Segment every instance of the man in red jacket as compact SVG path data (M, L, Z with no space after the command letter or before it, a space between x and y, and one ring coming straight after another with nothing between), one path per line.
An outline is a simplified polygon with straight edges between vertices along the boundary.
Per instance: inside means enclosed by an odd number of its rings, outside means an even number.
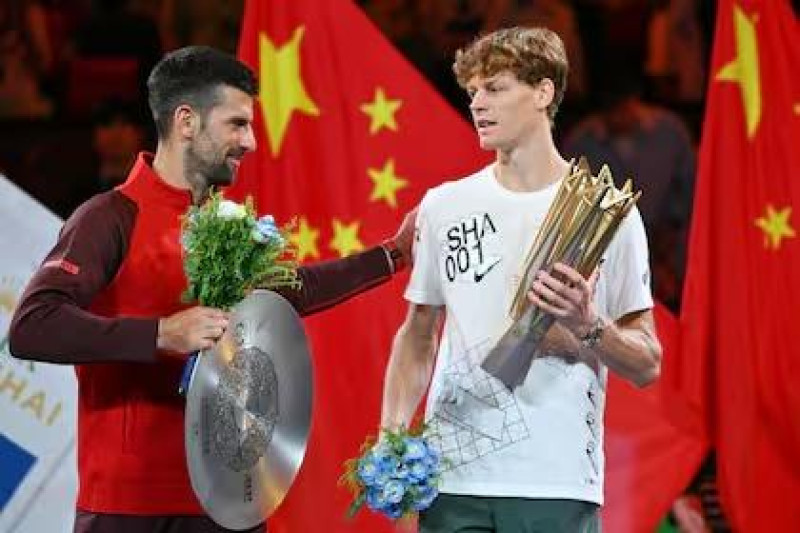
M9 338L11 352L19 358L76 365L79 388L78 421L79 489L75 532L206 532L225 531L205 516L191 489L186 465L183 436L184 404L175 389L188 353L212 347L228 326L228 314L218 309L182 306L180 297L186 285L180 246L180 216L207 196L210 187L231 185L242 157L256 148L252 125L256 82L250 69L231 56L207 47L188 47L169 54L153 69L148 81L149 101L159 138L156 154L140 154L125 183L84 203L65 223L57 243L29 283L13 318ZM302 315L317 312L388 280L409 259L413 216L407 216L395 238L354 256L298 269L303 288L282 293Z

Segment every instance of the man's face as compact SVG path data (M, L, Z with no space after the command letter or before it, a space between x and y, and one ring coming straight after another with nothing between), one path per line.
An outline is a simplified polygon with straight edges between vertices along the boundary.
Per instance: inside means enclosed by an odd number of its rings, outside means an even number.
M186 178L191 180L194 176L199 175L205 179L207 186L226 186L232 183L243 156L257 147L252 127L253 115L253 98L243 91L230 87L221 87L219 91L219 101L202 119L197 133L190 141L186 149L186 170L193 175Z
M470 109L481 147L488 150L510 150L518 146L544 124L548 128L549 124L542 102L541 96L536 94L539 89L517 79L515 75L506 70L487 78L476 76L467 83L467 90L471 100Z

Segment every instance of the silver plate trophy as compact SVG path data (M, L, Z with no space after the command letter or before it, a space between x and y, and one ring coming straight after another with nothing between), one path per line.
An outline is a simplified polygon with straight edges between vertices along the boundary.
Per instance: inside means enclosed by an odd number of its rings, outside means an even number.
M298 315L285 299L274 292L258 290L253 292L233 309L228 330L215 347L200 354L191 373L186 394L185 438L188 467L192 486L198 499L210 517L222 527L235 530L252 528L263 522L279 505L288 491L303 461L309 433L312 405L312 370L307 339Z

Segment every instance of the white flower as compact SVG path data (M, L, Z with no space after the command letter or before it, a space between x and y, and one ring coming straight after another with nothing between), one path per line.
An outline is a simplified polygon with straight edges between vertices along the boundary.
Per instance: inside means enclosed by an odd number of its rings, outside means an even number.
M241 219L247 217L247 211L245 206L229 200L221 200L217 210L217 216L224 219Z

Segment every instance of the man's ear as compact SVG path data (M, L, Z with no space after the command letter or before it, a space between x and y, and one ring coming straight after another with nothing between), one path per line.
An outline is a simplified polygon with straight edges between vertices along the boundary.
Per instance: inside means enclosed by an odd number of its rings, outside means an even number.
M175 110L173 118L174 120L174 127L179 136L180 139L190 139L194 137L197 127L199 127L197 114L195 112L189 105L180 105Z
M543 78L536 87L537 95L537 104L540 109L546 109L553 101L555 94L555 87L553 81L548 78Z

